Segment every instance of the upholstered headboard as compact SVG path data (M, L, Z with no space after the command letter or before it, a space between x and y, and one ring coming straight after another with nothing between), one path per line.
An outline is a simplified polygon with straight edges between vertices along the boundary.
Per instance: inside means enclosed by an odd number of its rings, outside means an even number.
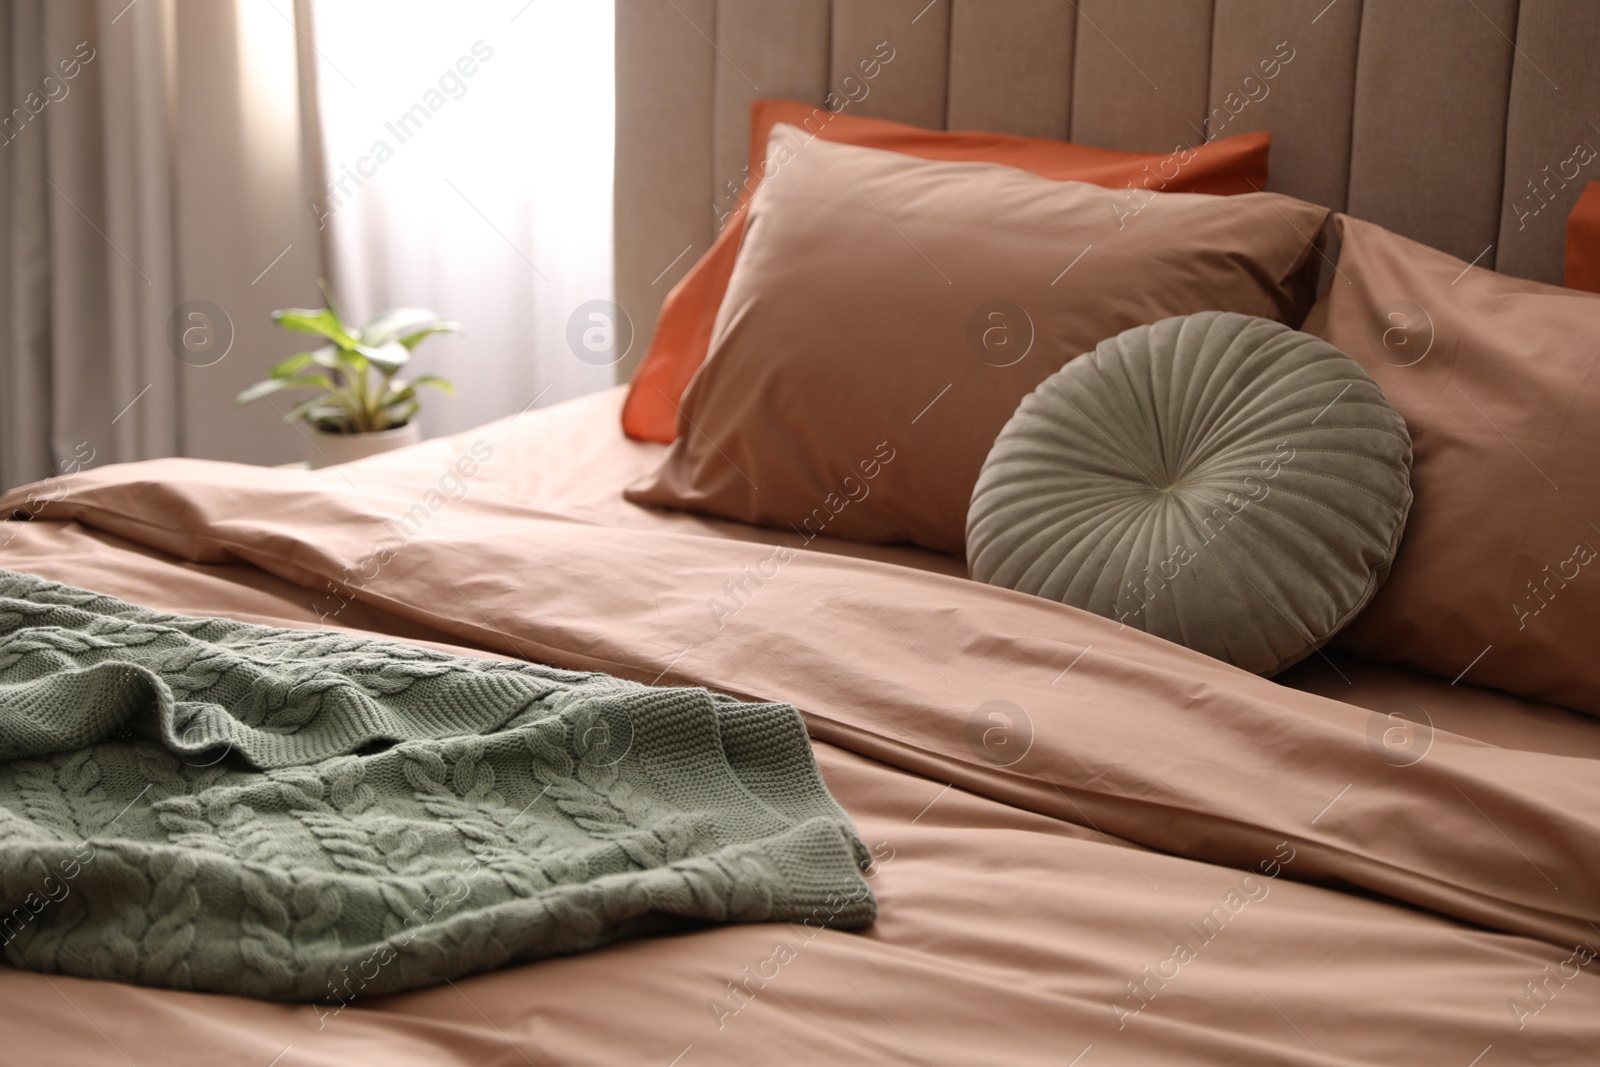
M744 180L750 102L759 97L790 98L935 128L978 129L1059 138L1118 149L1160 151L1249 130L1272 130L1271 188L1358 215L1486 267L1549 282L1561 281L1567 215L1586 182L1600 179L1600 0L617 0L616 289L638 338L619 371L630 375L652 330L660 300L710 243Z

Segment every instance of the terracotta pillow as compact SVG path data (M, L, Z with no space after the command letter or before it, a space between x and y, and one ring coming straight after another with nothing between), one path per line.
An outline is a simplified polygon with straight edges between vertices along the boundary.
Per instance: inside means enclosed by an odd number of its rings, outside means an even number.
M1120 152L1045 139L976 132L934 131L906 124L837 113L793 101L759 100L752 107L750 164L740 203L759 183L770 131L779 123L792 125L823 140L881 149L934 160L991 162L1016 167L1051 179L1084 181L1108 187L1233 195L1266 188L1270 133L1250 133L1164 154ZM678 401L707 354L716 313L723 300L744 233L744 210L740 208L723 219L724 227L711 248L666 296L648 350L634 376L623 410L623 428L630 437L669 443L677 437Z
M1600 297L1495 274L1362 221L1339 216L1343 242L1338 274L1304 327L1355 358L1370 372L1408 425L1414 441L1413 509L1386 586L1335 642L1371 659L1407 663L1446 678L1488 685L1600 715L1600 321Z
M924 161L893 153L813 141L788 126L771 136L772 159L784 161L752 201L747 236L718 319L710 355L683 398L684 428L657 472L629 490L628 499L866 542L910 541L956 554L963 550L967 506L984 457L1023 397L1068 360L1129 327L1202 310L1233 310L1298 324L1309 305L1327 209L1269 193L1241 197L1119 192L1084 183L1051 181L1002 165Z
M1600 293L1600 182L1591 182L1585 188L1569 217L1564 281L1567 287Z

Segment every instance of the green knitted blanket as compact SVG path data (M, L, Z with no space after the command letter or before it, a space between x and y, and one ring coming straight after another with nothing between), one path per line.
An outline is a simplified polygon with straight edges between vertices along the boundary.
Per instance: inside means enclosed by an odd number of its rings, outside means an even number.
M166 614L0 569L0 928L9 961L30 970L268 998L340 1000L405 990L505 964L704 923L790 920L850 929L872 924L877 906L861 872L870 855L820 779L800 716L788 705L743 703L699 689L657 689L597 674L450 655L385 641Z

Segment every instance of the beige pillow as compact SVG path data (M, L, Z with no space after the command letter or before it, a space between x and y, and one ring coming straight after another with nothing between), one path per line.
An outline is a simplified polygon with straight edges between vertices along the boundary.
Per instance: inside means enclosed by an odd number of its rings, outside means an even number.
M692 509L744 521L867 542L909 541L958 554L963 550L967 506L984 457L1023 397L1070 359L1130 327L1203 310L1237 311L1297 325L1310 305L1327 209L1271 193L1224 197L1122 190L1045 179L1001 165L939 162L817 140L780 125L768 145L775 169L753 200L744 244L718 317L709 357L683 397L678 436L659 470L627 491L634 502Z
M1407 530L1386 586L1334 642L1367 658L1405 663L1464 684L1493 686L1600 716L1600 296L1499 275L1362 221L1340 215L1340 271L1305 326L1362 363L1406 421L1414 438L1413 504Z

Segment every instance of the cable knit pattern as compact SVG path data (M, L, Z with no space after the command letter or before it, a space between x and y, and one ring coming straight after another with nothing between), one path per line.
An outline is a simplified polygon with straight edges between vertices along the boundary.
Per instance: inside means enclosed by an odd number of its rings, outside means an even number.
M166 614L0 569L0 939L12 964L32 970L267 998L339 1001L406 990L504 964L708 922L802 921L857 929L873 923L877 905L861 873L870 855L822 783L799 716L789 705L747 704L697 689L656 689L604 676L521 663L463 658L379 640Z

